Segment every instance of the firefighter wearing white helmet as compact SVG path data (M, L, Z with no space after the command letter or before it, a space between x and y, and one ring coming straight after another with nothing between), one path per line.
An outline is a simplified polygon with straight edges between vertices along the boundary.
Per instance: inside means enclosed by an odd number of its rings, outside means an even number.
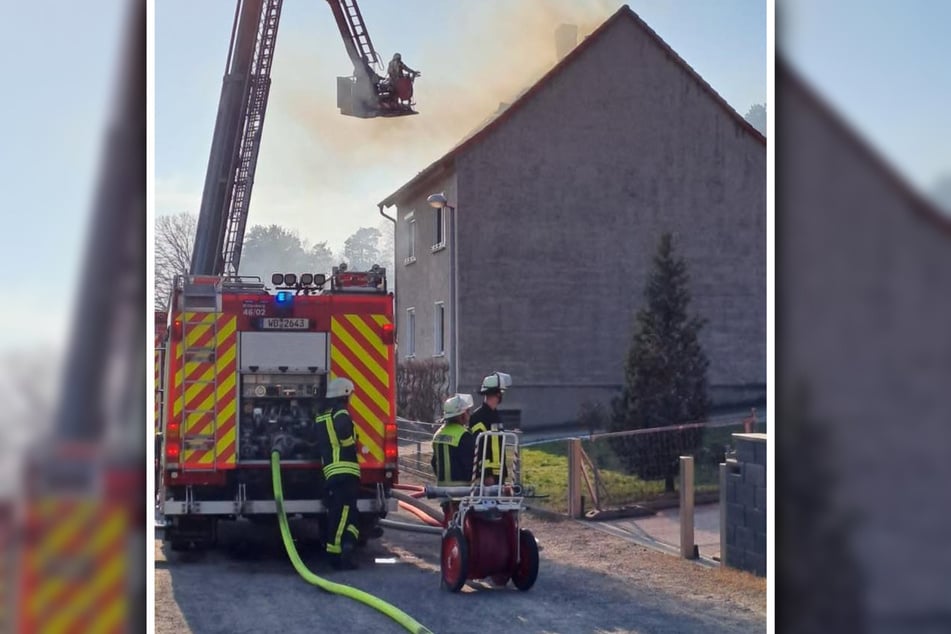
M357 567L351 558L360 532L356 525L357 515L356 503L359 493L360 472L354 424L347 409L349 398L354 393L354 385L349 379L338 377L329 381L326 388L323 411L315 419L324 477L328 512L328 535L326 541L326 553L334 567L340 569L351 569Z
M511 375L501 372L494 372L484 377L479 392L483 395L483 405L472 414L469 424L469 428L477 443L482 433L489 430L501 430L502 426L498 408L502 401L504 391L512 385ZM499 438L493 438L488 449L484 466L486 471L486 484L493 484L496 477L501 473L504 478L503 462ZM482 455L481 446L478 455Z
M473 406L473 398L467 394L455 394L444 401L442 408L442 425L436 432L432 440L433 452L431 464L436 476L437 486L467 486L471 483L474 454L474 441L472 433L467 429L470 408Z

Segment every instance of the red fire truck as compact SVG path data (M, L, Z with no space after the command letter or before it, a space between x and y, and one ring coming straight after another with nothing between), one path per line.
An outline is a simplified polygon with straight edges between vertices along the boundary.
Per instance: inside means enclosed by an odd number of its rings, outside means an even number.
M323 481L314 420L321 407L327 380L342 375L356 385L349 408L356 427L362 489L358 503L362 534L372 534L375 523L388 512L390 486L397 481L393 296L387 289L385 269L376 267L366 272L351 272L336 266L330 279L311 273L274 275L270 289L257 278L216 276L183 276L176 281L169 308L160 386L162 419L161 481L159 507L166 520L165 539L173 549L213 545L219 520L276 516L269 465L271 450L281 450L286 513L318 518L324 512Z

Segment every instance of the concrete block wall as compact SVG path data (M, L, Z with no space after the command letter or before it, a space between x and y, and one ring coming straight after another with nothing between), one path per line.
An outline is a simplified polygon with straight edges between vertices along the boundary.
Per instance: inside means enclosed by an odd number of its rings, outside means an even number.
M733 437L736 450L736 458L727 461L726 490L719 503L726 505L726 524L720 528L726 531L726 553L720 553L725 565L751 572L759 576L766 576L767 489L766 484L766 434L756 434L734 433Z

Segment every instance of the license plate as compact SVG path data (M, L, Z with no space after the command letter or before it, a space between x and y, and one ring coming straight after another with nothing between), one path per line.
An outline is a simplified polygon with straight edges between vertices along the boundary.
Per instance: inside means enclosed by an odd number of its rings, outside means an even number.
M305 330L309 328L310 324L308 318L263 318L260 323L261 329L268 330Z

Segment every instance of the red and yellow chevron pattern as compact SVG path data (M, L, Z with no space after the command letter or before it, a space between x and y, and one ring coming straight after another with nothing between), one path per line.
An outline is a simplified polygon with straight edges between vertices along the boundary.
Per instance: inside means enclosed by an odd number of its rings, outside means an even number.
M351 397L349 410L357 428L360 444L370 451L360 458L366 462L384 463L383 445L384 424L392 415L393 386L390 379L390 366L393 362L391 348L384 344L381 337L381 327L390 321L383 315L348 314L332 317L331 336L330 370L331 378L346 377L355 383L355 394Z
M119 504L99 500L45 499L30 505L28 510L20 589L19 632L86 632L117 633L125 631L127 626L127 543L128 515Z
M184 469L234 468L236 463L237 351L237 317L221 313L207 313L185 312L183 316L184 341L176 346L175 400L172 414L175 420L182 421L182 452ZM201 355L195 348L213 348L214 355ZM183 358L186 350L190 351L189 358Z

